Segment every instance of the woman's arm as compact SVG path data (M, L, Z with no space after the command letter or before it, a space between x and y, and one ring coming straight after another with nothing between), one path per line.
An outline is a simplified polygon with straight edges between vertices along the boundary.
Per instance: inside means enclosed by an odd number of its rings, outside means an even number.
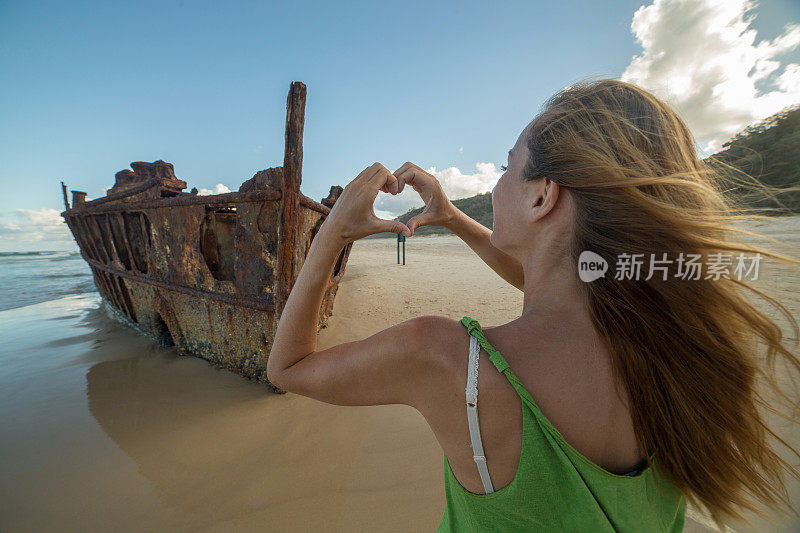
M522 266L519 261L495 247L490 241L492 231L470 217L453 205L454 211L451 220L443 226L458 236L490 267L507 282L520 290L524 290L524 275Z
M383 330L363 340L345 343L316 352L319 310L324 293L329 284L336 259L345 245L367 235L387 231L409 235L409 229L401 222L378 219L372 209L378 190L397 194L397 180L381 165L376 164L364 171L345 188L313 240L280 317L267 363L268 378L276 387L337 405L360 405L405 404L418 407L447 369L441 355L430 350L431 341L451 320L444 317L429 316L417 317Z
M273 385L287 392L292 392L336 405L369 405L402 404L418 407L429 388L428 380L438 377L440 366L429 354L424 341L434 335L440 321L436 316L424 316L411 319L383 330L365 339L341 344L320 351L316 351L319 310L324 292L328 286L335 261L346 242L331 233L324 222L314 239L281 315L267 363L268 378Z
M416 228L424 225L445 227L457 235L491 268L506 281L520 290L524 290L524 276L521 263L514 258L496 248L489 240L491 231L455 207L445 194L436 178L411 162L407 162L393 173L400 181L399 188L401 192L406 183L411 185L420 195L426 205L424 211L408 220L407 225L413 235Z

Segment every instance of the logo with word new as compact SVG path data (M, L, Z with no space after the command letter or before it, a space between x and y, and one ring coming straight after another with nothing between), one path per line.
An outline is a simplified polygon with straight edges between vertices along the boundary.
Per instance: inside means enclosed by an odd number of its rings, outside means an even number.
M592 282L605 275L608 269L608 263L603 257L591 251L583 251L579 257L579 276L582 281L587 282Z

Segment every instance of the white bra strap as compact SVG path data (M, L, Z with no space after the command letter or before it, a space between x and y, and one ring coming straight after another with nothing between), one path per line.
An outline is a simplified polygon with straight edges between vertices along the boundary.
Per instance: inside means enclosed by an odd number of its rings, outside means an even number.
M483 449L480 433L479 422L477 412L477 391L479 356L480 347L477 338L470 334L470 348L466 391L467 413L471 443L473 451L473 457L478 469L484 488L486 494L494 492L490 478Z

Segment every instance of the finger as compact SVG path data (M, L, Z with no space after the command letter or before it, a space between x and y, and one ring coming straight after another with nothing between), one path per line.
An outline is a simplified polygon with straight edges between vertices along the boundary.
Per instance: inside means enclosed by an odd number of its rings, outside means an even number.
M413 163L407 161L407 162L400 166L394 173L396 175L399 173L403 172L409 168L414 166Z
M404 183L413 184L414 179L415 175L415 169L411 168L407 168L403 170L399 170L394 173L395 177L404 181Z
M432 217L429 213L422 213L413 217L407 221L406 225L410 230L412 235L414 234L415 230L419 227L426 225L431 221Z
M411 176L411 179L405 179L410 184L415 178L420 183L429 181L430 175L417 165L408 162L402 166L396 173L397 174L404 177Z
M412 170L417 166L410 162L406 162L397 169L394 172L395 175L399 175L404 173L410 170L414 171Z
M373 164L363 169L356 177L354 181L357 180L362 180L364 179L370 175L375 171L375 164Z
M400 172L402 172L410 169L413 170L421 170L421 168L417 165L409 161L407 161L396 170L395 173Z
M398 194L402 191L404 184L405 183L399 180L397 182L397 190L391 190L389 185L391 185L388 183L383 185L380 190L385 193L394 194L392 195Z
M383 166L376 162L362 170L358 175L353 181L353 183L364 183L369 181L372 176Z
M399 193L401 189L400 186L400 181L391 173L385 167L372 179L377 179L379 183L383 182L382 188L387 192L394 195Z
M374 186L378 189L383 189L384 187L393 194L396 194L398 189L398 179L384 167L381 165L376 171L368 180Z
M389 220L381 219L376 217L376 224L377 232L386 232L386 231L410 237L412 234L408 227L398 220Z
M402 184L400 189L401 191L406 183L413 185L414 180L417 173L420 169L412 163L407 162L400 167L393 173L398 179Z
M401 174L398 178L403 180L406 183L411 185L414 189L419 191L420 189L425 187L428 183L427 176L423 172L418 170L414 168L409 168Z

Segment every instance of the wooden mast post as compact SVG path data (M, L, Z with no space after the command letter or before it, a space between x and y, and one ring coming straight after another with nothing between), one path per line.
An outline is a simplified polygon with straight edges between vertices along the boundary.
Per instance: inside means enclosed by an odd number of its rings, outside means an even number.
M300 188L302 175L304 113L306 97L306 86L301 82L292 82L287 99L287 109L285 131L285 152L283 168L283 179L278 248L278 297L276 301L276 311L280 317L295 280L295 251L299 228Z
M61 180L61 185L62 189L63 199L65 207L65 210L69 211L70 209L70 205L68 200L67 189L66 184L62 181Z

